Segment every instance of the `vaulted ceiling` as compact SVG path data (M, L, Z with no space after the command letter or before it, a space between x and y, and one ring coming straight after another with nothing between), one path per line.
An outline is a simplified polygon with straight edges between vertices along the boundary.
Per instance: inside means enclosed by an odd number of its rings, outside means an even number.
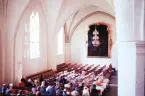
M73 28L75 24L79 22L80 20L81 19L89 14L94 13L92 12L100 11L111 15L114 16L114 7L113 0L37 0L36 1L38 1L40 2L47 18L47 21L48 23L51 22L51 26L47 26L52 28L49 29L52 30L55 35L65 23L67 23L69 27L68 30L69 31ZM8 16L7 18L8 24L11 24L13 21L13 23L14 24L10 25L12 29L11 28L11 33L13 29L14 32L17 25L20 20L20 19L27 8L29 4L30 3L34 1L36 0L4 0L0 0L0 2L1 8L0 6L1 13L3 13L5 17Z

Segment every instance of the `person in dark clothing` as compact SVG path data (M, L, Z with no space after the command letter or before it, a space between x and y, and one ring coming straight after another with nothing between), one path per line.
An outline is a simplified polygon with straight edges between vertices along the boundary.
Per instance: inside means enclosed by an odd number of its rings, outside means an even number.
M40 84L43 80L43 75L41 75L39 81L40 79Z
M90 96L99 96L99 92L96 88L96 85L93 85L91 91Z
M67 83L67 80L63 77L61 77L59 82L64 85L65 84Z
M25 87L33 87L33 84L31 82L27 82L27 86Z

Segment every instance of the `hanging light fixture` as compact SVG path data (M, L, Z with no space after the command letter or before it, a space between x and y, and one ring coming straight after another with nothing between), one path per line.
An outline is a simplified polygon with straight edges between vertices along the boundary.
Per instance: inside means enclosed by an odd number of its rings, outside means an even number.
M93 38L92 43L94 47L96 47L100 45L99 36L98 37L99 33L96 29L96 25L95 24L95 29L93 33L93 37L92 40Z

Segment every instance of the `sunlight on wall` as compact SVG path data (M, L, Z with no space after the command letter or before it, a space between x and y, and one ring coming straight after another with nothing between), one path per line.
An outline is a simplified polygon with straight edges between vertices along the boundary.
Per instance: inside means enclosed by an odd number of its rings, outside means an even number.
M58 34L58 54L63 54L64 53L64 49L63 51L64 47L63 49L64 45L64 28L63 26Z

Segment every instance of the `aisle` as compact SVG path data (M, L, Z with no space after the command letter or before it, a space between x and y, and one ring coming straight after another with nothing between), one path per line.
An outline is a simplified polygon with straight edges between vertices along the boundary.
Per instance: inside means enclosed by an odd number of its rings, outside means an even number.
M104 94L103 96L118 96L118 76L117 72L115 73L111 76L109 87L109 88Z

